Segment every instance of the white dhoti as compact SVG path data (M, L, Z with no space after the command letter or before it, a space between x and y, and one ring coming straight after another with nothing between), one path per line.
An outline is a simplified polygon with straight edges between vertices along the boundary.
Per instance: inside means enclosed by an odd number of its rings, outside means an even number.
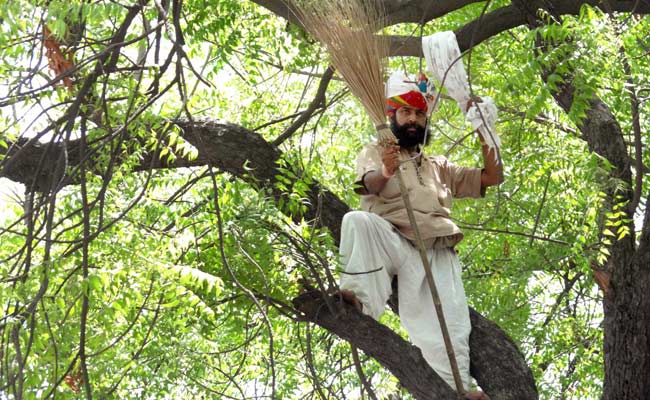
M340 251L346 274L342 274L340 288L353 291L363 305L363 312L376 319L382 315L391 292L391 282L394 275L398 275L398 292L400 319L414 345L420 348L426 361L451 387L455 387L452 372L420 256L416 248L395 230L391 224L376 214L360 211L346 213L343 220ZM469 360L469 336L471 329L468 307L461 279L461 269L457 254L451 249L428 249L427 254L439 294L464 387L470 388ZM377 272L365 273L380 268Z

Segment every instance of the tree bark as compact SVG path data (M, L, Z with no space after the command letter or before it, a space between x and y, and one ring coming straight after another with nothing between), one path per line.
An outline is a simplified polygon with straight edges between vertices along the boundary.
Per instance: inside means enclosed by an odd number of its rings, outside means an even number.
M294 306L303 313L305 320L313 322L353 344L375 359L399 379L401 385L406 389L418 400L457 400L454 390L434 372L424 359L420 350L403 339L393 331L353 308L339 302L336 296L325 299L321 293L314 291L308 291L294 300ZM470 309L472 332L470 339L471 372L478 383L493 400L525 400L538 398L534 378L523 357L512 340L495 324L487 320L474 310Z
M602 400L633 399L650 400L650 297L647 292L650 287L650 250L634 251L629 247L626 251L618 251L612 254L613 267L611 271L610 289L604 299L604 339L605 381Z
M513 5L507 5L496 9L473 21L469 21L455 31L461 51L468 50L495 35L518 26L526 24L525 14ZM426 23L473 3L479 2L475 0L457 0L438 2L434 2L426 0L376 0L386 11L387 17L387 26L402 23ZM578 15L582 6L587 5L598 8L605 12L633 12L637 14L650 14L650 3L646 1L608 1L608 8L601 0L533 0L527 2L529 9L547 8L560 15ZM390 48L389 56L410 56L419 57L423 55L419 36L389 36ZM286 5L285 0L251 0L259 5L266 8L278 16L298 25L301 24L290 11Z
M475 310L470 307L470 315L472 330L470 337L470 373L493 400L503 399L537 399L538 395L533 375L520 351L506 333L493 322L485 318Z

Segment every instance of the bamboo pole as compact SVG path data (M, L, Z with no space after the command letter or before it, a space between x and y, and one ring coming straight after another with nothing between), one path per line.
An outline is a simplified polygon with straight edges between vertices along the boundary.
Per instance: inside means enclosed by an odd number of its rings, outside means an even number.
M440 327L451 368L457 394L459 399L463 399L465 391L463 385L453 347L447 326L442 307L441 301L430 266L423 241L418 227L405 183L399 166L395 172L398 182L402 199L404 202L410 224L415 234L416 244L422 263ZM383 124L376 127L380 140L394 142L395 138L392 132L387 125Z

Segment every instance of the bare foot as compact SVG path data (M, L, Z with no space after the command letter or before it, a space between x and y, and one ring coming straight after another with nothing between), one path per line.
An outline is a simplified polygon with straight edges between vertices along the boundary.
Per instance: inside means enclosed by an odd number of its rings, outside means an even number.
M465 399L470 400L490 400L488 396L482 391L468 391L470 392L465 392L464 397Z
M344 302L348 303L348 304L352 305L360 312L362 311L363 307L362 303L358 300L354 293L350 290L347 290L343 289L345 290L340 290L339 293L341 296Z

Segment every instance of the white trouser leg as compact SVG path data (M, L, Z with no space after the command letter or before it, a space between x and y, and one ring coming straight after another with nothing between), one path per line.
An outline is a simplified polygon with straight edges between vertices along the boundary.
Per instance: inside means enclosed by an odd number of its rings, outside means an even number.
M404 248L409 246L404 238L395 231L390 223L375 214L362 211L351 211L343 217L340 249L341 259L345 272L341 274L340 288L353 291L363 305L363 312L376 319L383 313L388 299L391 293L391 281L396 272L396 268L406 259L407 254ZM374 272L368 272L379 268L382 270Z
M340 288L353 291L363 305L365 313L376 319L382 314L391 293L392 275L398 274L400 319L412 342L421 349L424 357L431 366L451 387L456 388L437 317L418 251L407 240L394 230L391 224L375 214L361 211L354 211L346 214L343 220L340 251L345 272L341 276ZM427 253L440 297L464 387L468 389L470 384L469 365L469 336L471 328L467 303L461 279L460 263L455 253L449 249L429 249ZM382 270L367 273L378 268Z
M412 342L421 349L424 357L432 367L451 387L455 389L454 380L432 298L419 255L416 251L411 253L409 259L400 269L398 276L399 308L401 322L407 331ZM437 289L441 300L443 311L458 365L464 388L469 389L470 382L469 365L469 336L471 329L468 307L461 277L461 269L457 255L450 249L429 249L428 254Z

